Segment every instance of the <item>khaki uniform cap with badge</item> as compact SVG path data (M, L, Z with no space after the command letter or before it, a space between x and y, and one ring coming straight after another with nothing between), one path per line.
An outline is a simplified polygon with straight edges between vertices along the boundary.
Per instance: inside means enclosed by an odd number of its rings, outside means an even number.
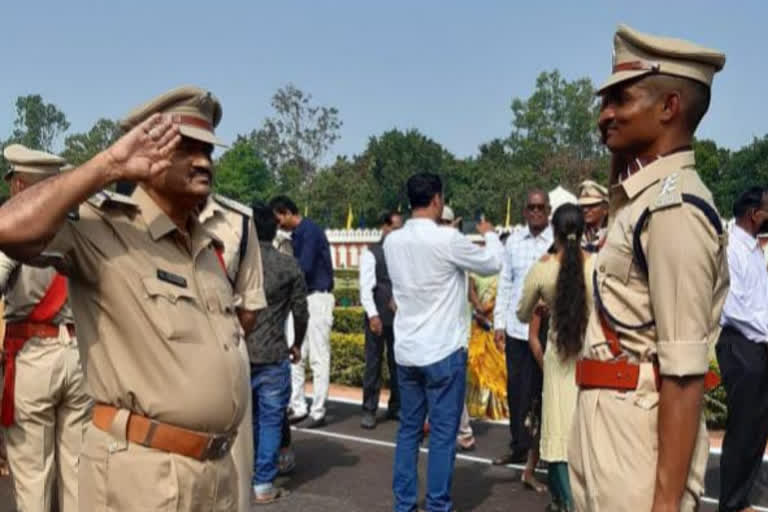
M585 336L584 359L577 363L577 381L581 387L569 447L569 470L575 510L591 512L651 510L654 498L659 443L657 428L660 378L667 377L705 376L709 367L709 347L717 335L720 315L728 286L728 274L725 256L725 236L710 193L696 172L694 154L688 146L635 163L637 167L611 189L611 222L594 268L595 307L590 315ZM630 81L654 75L672 75L711 86L714 74L725 66L725 54L682 40L645 34L621 24L614 37L613 74L598 88L599 94ZM704 475L708 454L708 438L702 417L680 509L686 512L696 510L704 489Z

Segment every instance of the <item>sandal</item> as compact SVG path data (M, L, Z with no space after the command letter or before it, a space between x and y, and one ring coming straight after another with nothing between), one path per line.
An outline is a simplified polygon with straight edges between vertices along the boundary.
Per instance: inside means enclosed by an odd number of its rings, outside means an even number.
M533 491L537 493L543 493L546 491L546 487L544 485L537 481L535 477L532 477L529 479L523 474L521 481L525 489Z

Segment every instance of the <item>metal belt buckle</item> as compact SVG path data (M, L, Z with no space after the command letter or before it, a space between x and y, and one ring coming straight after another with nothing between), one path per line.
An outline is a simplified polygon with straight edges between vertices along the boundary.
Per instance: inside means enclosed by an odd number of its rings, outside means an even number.
M214 435L210 437L205 453L204 459L209 460L215 460L223 457L228 453L231 446L231 435Z

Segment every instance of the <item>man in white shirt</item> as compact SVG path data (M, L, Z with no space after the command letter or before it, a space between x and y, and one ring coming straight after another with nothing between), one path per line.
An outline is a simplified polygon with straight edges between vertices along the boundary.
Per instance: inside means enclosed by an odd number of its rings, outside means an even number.
M768 220L768 191L760 187L753 187L742 194L734 204L733 213L736 221L731 230L727 252L730 275L730 286L721 317L722 331L716 349L724 386L727 394L728 415L720 462L720 512L752 510L749 506L749 497L762 463L763 454L768 440L768 276L762 251L756 237Z
M548 194L541 190L536 189L529 191L523 213L527 226L524 230L511 234L505 246L503 267L500 277L494 314L495 339L499 350L505 350L508 376L507 395L510 418L510 452L494 460L494 464L502 465L525 462L534 441L525 425L525 419L533 404L535 398L540 395L543 375L528 345L528 325L519 321L516 312L522 293L525 277L530 269L553 244L553 235L549 224L550 206Z
M360 301L365 311L365 370L363 380L363 397L361 427L367 429L375 429L377 422L376 414L378 406L381 384L381 373L384 350L386 345L388 366L390 377L390 393L387 411L387 418L396 419L399 414L399 396L394 355L394 337L393 324L395 315L391 284L383 251L384 240L393 231L402 227L403 221L402 215L394 211L383 213L380 219L380 228L383 236L380 241L370 246L362 253L359 270L360 288Z
M418 457L425 417L429 413L431 426L426 501L426 511L431 512L452 510L451 486L456 448L456 437L464 401L469 323L465 312L467 298L464 272L470 271L483 275L493 275L501 270L503 247L489 222L479 222L477 229L485 237L485 247L477 246L455 229L436 225L444 206L441 180L436 174L421 173L411 177L406 185L413 215L403 228L389 235L383 247L389 270L397 312L394 323L396 361L401 401L400 426L398 432L394 466L393 485L396 512L415 512L418 500Z

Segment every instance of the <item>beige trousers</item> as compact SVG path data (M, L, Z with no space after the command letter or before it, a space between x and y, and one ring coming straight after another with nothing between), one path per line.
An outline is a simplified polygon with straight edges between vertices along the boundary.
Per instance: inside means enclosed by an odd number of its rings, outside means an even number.
M86 393L85 384L75 340L65 333L58 338L33 338L26 342L16 359L15 402L15 423L3 431L18 511L23 512L48 512L52 511L53 485L57 485L60 512L75 512L78 508L78 458L80 453L84 426L90 416L91 401Z
M87 427L80 462L79 480L81 512L232 512L238 510L238 495L233 458L229 455L216 460L201 461L188 457L152 449L125 440L125 423L127 419L127 410L123 421L119 414L113 423L113 433L102 432L91 424Z
M239 428L231 451L237 476L239 503L238 512L250 512L250 507L254 461L254 455L252 413L252 395L249 391L244 416ZM247 389L251 390L250 381L250 363L246 342L242 339L239 346L242 359L245 366L245 373L247 380Z
M641 370L640 384L637 391L624 393L610 390L579 390L574 423L571 433L568 456L570 483L572 488L575 512L634 512L651 510L654 495L658 450L657 418L658 414L658 394L655 389L652 365L644 364ZM680 510L684 512L697 511L703 490L709 447L707 432L702 418L689 474Z

